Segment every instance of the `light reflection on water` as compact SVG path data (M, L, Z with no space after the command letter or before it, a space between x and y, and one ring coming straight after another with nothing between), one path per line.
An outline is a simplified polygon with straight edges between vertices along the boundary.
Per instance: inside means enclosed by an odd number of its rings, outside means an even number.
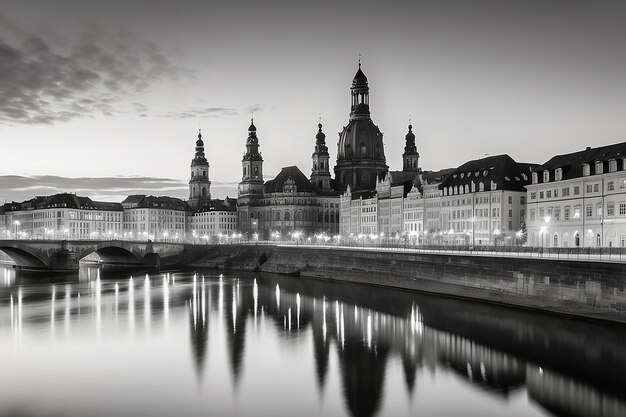
M0 415L127 416L215 415L286 416L375 416L422 415L541 416L545 415L610 416L626 415L624 385L626 378L625 334L624 329L419 294L265 274L181 272L122 274L108 274L89 267L77 275L45 280L2 268L0 292L0 367L4 381L0 396Z

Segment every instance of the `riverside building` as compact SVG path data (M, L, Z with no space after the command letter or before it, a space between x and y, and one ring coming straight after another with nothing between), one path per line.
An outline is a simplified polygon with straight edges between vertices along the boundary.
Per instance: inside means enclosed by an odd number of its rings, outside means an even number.
M61 193L50 196L40 196L20 203L14 202L4 204L0 210L3 214L0 218L0 232L8 238L54 239L110 239L122 237L123 208L120 203L115 203L94 201L87 197L81 197L74 194Z
M538 164L518 163L508 155L498 155L469 161L457 168L439 185L441 209L440 218L444 243L455 245L494 245L503 244L510 245L517 244L521 241L526 220L526 185L530 184L532 171Z
M555 156L545 163L537 167L532 176L532 183L527 188L528 213L528 245L539 247L626 247L626 142L595 148L589 147L581 151Z

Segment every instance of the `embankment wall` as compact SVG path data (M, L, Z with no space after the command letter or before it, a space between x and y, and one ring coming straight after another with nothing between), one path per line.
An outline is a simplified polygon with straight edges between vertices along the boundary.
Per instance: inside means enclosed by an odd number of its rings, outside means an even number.
M298 275L322 279L343 281L443 294L559 313L613 321L626 322L626 264L551 259L511 258L492 256L399 252L335 248L295 247L260 245L188 245L182 262L188 267L202 268L232 269Z

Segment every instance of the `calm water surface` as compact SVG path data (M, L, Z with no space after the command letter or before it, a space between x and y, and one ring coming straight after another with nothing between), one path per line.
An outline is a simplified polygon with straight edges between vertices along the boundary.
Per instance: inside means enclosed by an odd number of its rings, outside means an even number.
M24 276L0 265L0 416L465 416L626 416L626 336L625 329L420 294L266 274L190 272L108 274L98 269L83 268L80 273L51 279Z

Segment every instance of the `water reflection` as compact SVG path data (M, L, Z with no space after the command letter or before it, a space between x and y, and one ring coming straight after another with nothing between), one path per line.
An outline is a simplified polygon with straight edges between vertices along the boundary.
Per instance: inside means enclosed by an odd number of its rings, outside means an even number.
M476 395L489 406L474 411L478 414L600 416L626 415L626 358L625 329L420 294L264 274L166 273L136 277L102 273L91 268L69 282L37 282L22 279L12 271L0 290L0 352L9 341L25 352L43 341L46 331L53 342L63 339L75 342L94 339L109 344L118 341L127 351L129 364L140 360L155 346L162 346L163 354L153 366L162 373L145 376L145 383L154 377L166 379L182 367L177 348L181 344L191 351L191 369L201 396L209 397L222 414L240 414L232 404L257 411L256 415L284 415L296 398L310 405L302 415L350 415L355 416L431 414L460 415L445 407L451 402L469 407ZM179 404L184 414L200 415L204 402ZM150 404L143 404L140 411L120 408L118 414L156 415ZM272 398L282 377L288 381L280 401L259 401L264 397ZM170 392L158 394L170 397L184 388L167 383ZM289 376L291 367L299 369L296 380ZM230 376L230 394L224 380L224 371ZM10 392L0 394L0 400L6 400ZM432 393L427 397L420 395L421 390ZM137 392L137 387L128 387L129 392ZM181 339L181 329L189 334Z

